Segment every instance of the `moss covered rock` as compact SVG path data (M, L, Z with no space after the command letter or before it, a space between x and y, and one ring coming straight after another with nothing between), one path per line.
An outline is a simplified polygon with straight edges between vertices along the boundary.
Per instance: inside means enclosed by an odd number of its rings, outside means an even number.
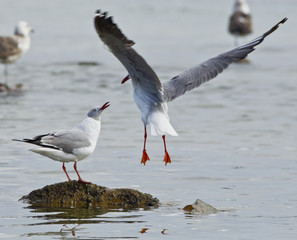
M84 208L97 207L119 209L119 208L130 209L152 207L158 207L160 201L156 198L153 198L150 194L142 193L136 190L123 188L124 189L113 189L93 184L84 184L77 181L64 182L46 186L44 188L33 191L29 194L19 199L34 206L59 208L63 207L68 208Z

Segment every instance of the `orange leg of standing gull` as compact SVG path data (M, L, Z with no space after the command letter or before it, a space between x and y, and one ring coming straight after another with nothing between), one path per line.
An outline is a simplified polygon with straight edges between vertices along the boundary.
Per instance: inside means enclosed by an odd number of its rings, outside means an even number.
M164 164L167 165L167 163L171 163L171 159L167 151L165 137L165 135L163 135L162 138L163 138L164 146L165 153L164 160L162 160L166 163Z
M146 128L145 126L144 142L143 154L142 157L141 164L143 163L145 165L147 160L151 160L150 159L147 153L146 152L146 148L145 150L146 145L147 133Z
M65 163L63 162L62 168L64 171L69 181L71 181L71 180L66 170Z
M90 183L92 182L88 182L82 179L79 174L77 170L77 163L75 160L74 167L74 168L78 176L78 181L84 183Z

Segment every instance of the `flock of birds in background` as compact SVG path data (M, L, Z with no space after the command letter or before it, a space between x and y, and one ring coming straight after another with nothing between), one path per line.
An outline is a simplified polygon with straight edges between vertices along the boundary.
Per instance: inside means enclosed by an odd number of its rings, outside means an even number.
M287 20L286 17L268 31L259 37L246 44L207 60L201 64L189 69L182 73L163 83L161 83L157 75L147 63L132 47L135 43L126 37L113 21L112 17L107 17L107 12L102 12L97 9L94 19L95 28L99 36L102 41L122 64L126 68L128 75L122 80L122 84L131 79L133 87L133 96L136 104L141 112L141 119L144 125L144 142L141 163L145 164L150 159L146 151L147 130L154 136L162 136L165 154L164 159L165 165L172 162L166 147L165 133L176 137L178 135L169 121L167 102L172 101L187 92L214 78L232 63L243 59L251 52L255 50L255 47ZM94 151L100 133L102 112L109 106L109 101L102 106L91 109L88 113L86 118L78 125L72 129L47 133L32 138L18 139L13 140L37 145L40 147L29 150L63 163L62 167L69 181L71 180L66 170L65 163L70 162L74 162L74 168L78 176L78 181L84 183L89 183L81 178L77 170L77 162L84 159ZM26 22L22 21L16 27L14 36L8 37L0 37L0 61L5 64L5 78L7 82L7 64L12 63L19 59L30 48L30 34L33 30ZM235 37L244 36L252 32L252 25L249 7L245 0L236 0L233 13L230 19L229 26L229 30Z

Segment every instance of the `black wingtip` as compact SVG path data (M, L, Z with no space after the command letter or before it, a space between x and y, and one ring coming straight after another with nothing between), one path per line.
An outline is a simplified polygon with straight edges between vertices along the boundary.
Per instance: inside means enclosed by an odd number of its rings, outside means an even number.
M103 12L103 14L101 10L96 10L95 12L95 16L94 20L95 28L99 36L102 37L104 33L112 34L114 36L120 40L125 46L129 47L135 44L135 42L131 40L130 40L125 36L114 22L112 16L108 17L108 12Z
M279 22L279 24L283 23L282 24L286 22L288 19L286 16L282 21Z
M16 141L20 142L31 143L35 140L32 139L25 138L23 139L12 139L12 141Z
M103 12L99 9L95 11L95 16L98 16L105 17L109 14L108 13L107 11Z
M280 24L283 24L289 19L286 17L279 22L273 27L268 31L267 32L263 34L263 38L267 37L269 35L273 32L278 28Z

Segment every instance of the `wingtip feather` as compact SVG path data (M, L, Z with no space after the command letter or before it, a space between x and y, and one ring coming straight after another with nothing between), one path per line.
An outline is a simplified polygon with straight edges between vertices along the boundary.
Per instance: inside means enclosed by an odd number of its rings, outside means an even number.
M280 24L283 24L289 19L286 17L284 18L274 26L268 31L267 32L263 34L263 38L267 37L269 35L277 29L278 29L278 28Z
M110 34L119 39L125 46L129 47L134 45L136 43L133 41L128 39L122 32L114 22L112 16L108 17L107 18L108 12L105 12L101 13L101 10L96 10L94 20L95 28L100 38L103 40L102 38L105 33Z

